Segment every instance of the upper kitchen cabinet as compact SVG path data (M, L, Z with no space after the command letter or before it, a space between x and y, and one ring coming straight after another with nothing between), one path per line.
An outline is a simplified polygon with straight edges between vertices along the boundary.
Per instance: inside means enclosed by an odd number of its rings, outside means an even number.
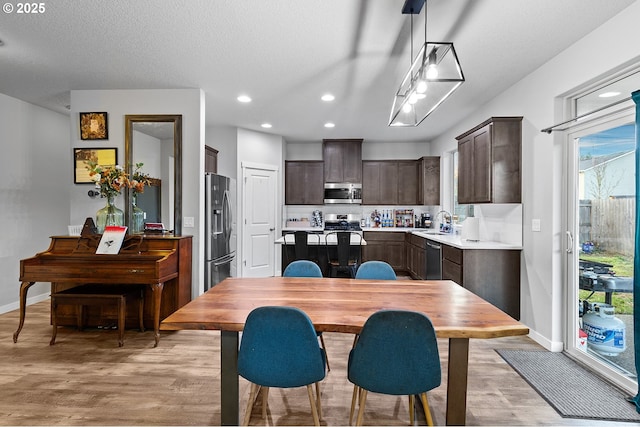
M323 139L323 146L324 174L324 182L331 183L362 183L362 139Z
M206 145L205 146L205 173L217 173L217 162L218 150L215 149Z
M290 205L322 205L324 202L324 194L323 175L324 167L322 161L285 161L285 204Z
M426 156L419 159L418 190L418 204L421 205L432 205L430 206L440 205L440 156Z
M521 167L522 117L493 117L457 137L458 143L458 203L463 204L486 203L521 203Z

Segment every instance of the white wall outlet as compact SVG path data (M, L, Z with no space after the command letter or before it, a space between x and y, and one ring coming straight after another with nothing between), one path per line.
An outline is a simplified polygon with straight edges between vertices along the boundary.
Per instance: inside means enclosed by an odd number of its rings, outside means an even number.
M184 217L184 227L187 228L194 228L195 224L194 223L194 217Z
M539 219L532 219L531 227L533 232L540 232L541 230L541 220Z

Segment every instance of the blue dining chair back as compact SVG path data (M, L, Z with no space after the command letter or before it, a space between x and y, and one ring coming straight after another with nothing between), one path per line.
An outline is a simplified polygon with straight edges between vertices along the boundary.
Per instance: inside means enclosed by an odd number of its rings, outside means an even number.
M425 393L441 385L441 368L436 335L430 319L423 313L399 310L381 310L370 316L365 323L354 347L350 352L348 362L348 380L354 384L354 393L350 423L355 403L356 392L360 393L360 405L357 423L361 425L367 391L391 395L406 395L410 397L410 418L413 425L413 395L419 395L422 400L428 424L433 424Z
M320 278L323 277L322 272L319 266L315 263L311 261L307 260L298 260L292 262L288 264L283 273L283 277L316 277Z
M325 354L319 345L315 329L307 314L295 307L267 306L254 309L247 317L242 335L238 356L238 374L253 384L245 421L248 423L253 402L260 386L266 388L263 394L263 415L266 415L266 402L268 387L286 388L307 386L315 425L319 425L320 399L318 384L325 376ZM317 404L310 386L316 382Z
M283 277L307 277L322 278L323 276L321 269L316 263L306 260L297 260L299 261L294 261L288 265L283 273ZM317 335L321 342L321 344L326 356L326 348L323 336L321 332L317 332ZM326 361L328 370L330 370L329 362L327 356Z
M359 266L356 272L355 279L366 279L389 280L396 280L397 278L396 274L391 266L387 263L383 261L366 261Z

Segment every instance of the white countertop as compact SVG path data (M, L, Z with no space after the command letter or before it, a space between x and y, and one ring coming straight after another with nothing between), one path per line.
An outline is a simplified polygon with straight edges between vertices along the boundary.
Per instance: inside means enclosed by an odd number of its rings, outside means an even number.
M368 232L404 232L411 233L430 240L445 244L462 249L513 250L521 250L523 246L493 241L479 241L475 242L471 241L463 240L460 235L450 234L442 234L433 229L410 228L404 227L363 227L361 231ZM323 233L323 229L319 227L306 227L294 228L288 227L281 230L286 231L295 231L299 230ZM281 244L285 241L282 237L275 242ZM317 244L317 241L312 241L310 236L308 244ZM324 238L321 236L321 244L324 244ZM287 243L289 238L293 240L293 236L287 237Z
M337 245L337 239L336 235L317 234L309 234L307 238L308 245L312 246L323 245ZM275 240L275 244L284 244L286 238L286 243L291 245L295 244L295 236L292 234L288 234ZM357 245L359 244L363 246L367 244L365 240L352 235L350 241L350 245Z
M522 246L492 241L473 241L463 240L460 235L448 234L443 234L433 231L419 231L413 230L412 233L430 240L445 244L462 249L476 249L499 250L522 250Z

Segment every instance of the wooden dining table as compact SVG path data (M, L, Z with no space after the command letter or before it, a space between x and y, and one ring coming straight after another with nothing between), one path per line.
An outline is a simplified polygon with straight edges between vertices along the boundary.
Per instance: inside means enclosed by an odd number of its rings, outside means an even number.
M317 331L358 334L369 316L382 309L398 309L422 312L431 319L438 338L449 338L446 419L447 425L464 425L466 418L466 404L469 346L469 339L485 339L529 334L528 328L499 309L452 281L426 281L404 280L391 281L338 278L314 278L269 277L265 278L228 278L182 307L162 321L160 330L221 330L221 425L237 425L239 421L239 384L237 365L239 334L243 329L247 315L254 309L261 306L295 306L307 313Z

